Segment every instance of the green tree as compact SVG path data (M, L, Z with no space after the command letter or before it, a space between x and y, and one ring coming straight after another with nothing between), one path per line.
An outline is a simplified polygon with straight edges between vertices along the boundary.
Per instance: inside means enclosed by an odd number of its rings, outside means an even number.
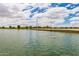
M9 26L10 30L12 27L13 26Z
M30 29L32 29L32 26L29 26Z
M2 26L3 29L6 27Z
M20 25L17 25L17 28L20 29L21 28Z
M28 29L28 26L25 26L26 29Z

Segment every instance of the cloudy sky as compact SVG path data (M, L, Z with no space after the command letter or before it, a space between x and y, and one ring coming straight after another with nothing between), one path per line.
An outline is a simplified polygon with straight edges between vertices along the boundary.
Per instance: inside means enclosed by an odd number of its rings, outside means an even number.
M79 26L79 3L12 3L14 4L10 3L12 4L8 3L0 3L0 26L7 26L12 25L13 26L20 25L24 26L25 25L30 25L35 26L36 24L36 20L38 20L38 25L43 26L49 25L50 26Z

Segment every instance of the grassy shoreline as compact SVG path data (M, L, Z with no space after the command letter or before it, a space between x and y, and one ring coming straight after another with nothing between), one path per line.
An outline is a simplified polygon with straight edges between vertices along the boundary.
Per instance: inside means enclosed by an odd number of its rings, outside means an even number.
M72 33L79 33L79 29L31 29L34 30L41 31L45 31L56 32L61 32Z
M44 31L57 32L62 32L75 33L79 33L79 29L56 29L52 28L54 29L50 28L0 28L1 29L9 29L22 30L33 30L40 31Z
M22 30L34 30L41 31L45 31L58 32L62 32L75 33L79 33L79 28L77 27L72 28L74 27L47 27L49 26L41 27L40 26L34 27L30 26L22 27L19 25L16 27L11 27L13 26L6 27L2 26L4 27L0 27L0 29L9 29Z

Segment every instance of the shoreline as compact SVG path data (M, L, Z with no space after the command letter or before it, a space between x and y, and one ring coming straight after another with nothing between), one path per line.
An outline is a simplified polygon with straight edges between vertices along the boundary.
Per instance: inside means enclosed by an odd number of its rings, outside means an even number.
M79 29L30 29L33 30L41 31L45 31L56 32L61 32L72 33L79 33Z
M22 28L18 29L17 28L15 29L14 30L31 30L41 31L45 31L56 32L60 32L73 33L79 33L79 29L56 29L44 28L33 28L29 29L31 28L25 29L20 29ZM12 30L14 29L6 28L4 29L2 27L3 30L7 30L5 29L10 30ZM1 27L0 29L1 30Z

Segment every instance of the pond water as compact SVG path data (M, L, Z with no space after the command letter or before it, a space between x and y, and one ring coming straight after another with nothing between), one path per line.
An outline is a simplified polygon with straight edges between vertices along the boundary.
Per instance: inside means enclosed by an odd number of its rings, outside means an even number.
M58 56L62 55L62 56L66 55L64 56L68 55L66 56L73 55L79 55L79 34L72 33L68 33L54 32L42 31L28 30L7 30L3 29L5 30L0 30L0 55L6 56L4 55L15 56Z

